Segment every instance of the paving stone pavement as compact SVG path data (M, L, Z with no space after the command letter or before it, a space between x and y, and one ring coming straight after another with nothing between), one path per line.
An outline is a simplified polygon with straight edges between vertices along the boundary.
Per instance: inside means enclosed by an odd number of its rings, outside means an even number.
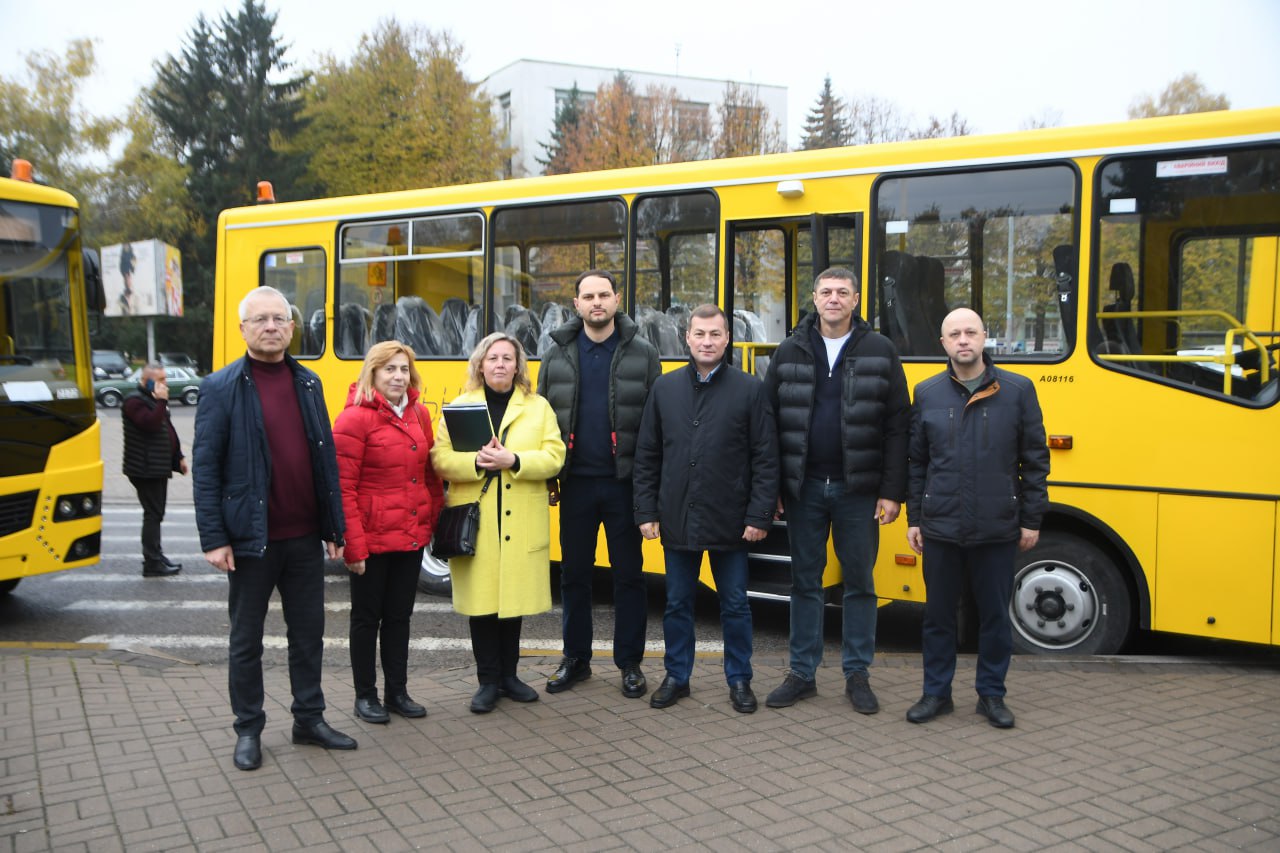
M1280 671L1275 666L1090 659L1014 658L1008 702L1018 715L1017 729L997 731L972 712L973 658L962 658L957 674L956 713L920 727L904 722L905 709L918 697L921 672L916 655L879 655L871 677L884 709L877 716L857 716L847 703L838 666L819 670L819 696L787 709L734 714L715 658L700 659L689 698L662 712L619 694L616 672L599 660L595 678L531 705L501 701L495 713L480 716L466 710L475 682L471 669L411 672L410 692L430 709L428 718L375 727L353 719L350 673L331 668L324 673L329 722L359 739L357 752L333 752L290 744L287 670L267 668L268 716L262 769L248 774L234 769L225 669L121 650L0 650L0 851L135 851L660 850L1072 850L1280 850ZM783 678L782 661L756 661L755 687L761 698ZM520 674L540 689L556 659L527 656ZM660 659L645 661L652 687L660 680Z

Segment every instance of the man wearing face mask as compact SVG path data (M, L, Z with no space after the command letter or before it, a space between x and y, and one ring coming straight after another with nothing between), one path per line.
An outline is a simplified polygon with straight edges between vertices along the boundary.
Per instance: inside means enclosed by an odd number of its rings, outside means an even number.
M163 365L149 362L140 373L138 388L125 399L122 410L122 420L124 440L123 471L136 490L143 512L141 535L144 577L161 577L175 574L181 570L181 564L171 561L163 552L161 544L161 525L166 509L168 481L175 470L184 475L189 471L177 434L171 423L168 407L169 394Z

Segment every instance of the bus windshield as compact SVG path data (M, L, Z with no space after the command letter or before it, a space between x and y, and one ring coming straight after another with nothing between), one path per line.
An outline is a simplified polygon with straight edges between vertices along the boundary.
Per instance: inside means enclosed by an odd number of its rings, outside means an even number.
M79 387L67 251L77 234L77 215L74 210L0 199L0 403L46 404L63 400L91 398L88 389Z

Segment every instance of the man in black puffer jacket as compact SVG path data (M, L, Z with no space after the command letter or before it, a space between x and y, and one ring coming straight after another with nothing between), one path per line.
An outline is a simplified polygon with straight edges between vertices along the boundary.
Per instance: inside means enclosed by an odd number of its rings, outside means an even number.
M766 698L768 707L786 707L816 694L815 674L823 654L824 580L828 540L832 536L843 577L842 667L848 699L857 712L870 715L880 709L867 672L874 653L877 607L873 572L878 543L878 526L894 522L906 493L906 452L910 407L905 376L895 347L856 314L859 296L856 274L838 266L819 273L814 285L815 312L803 318L773 356L765 383L777 418L783 486L777 511L786 513L792 563L790 615L789 670L782 684Z
M916 385L910 443L908 543L923 556L926 603L923 627L924 691L921 699L907 711L907 720L920 724L952 710L951 685L956 663L956 608L965 574L970 580L981 625L975 686L979 697L977 709L994 727L1012 728L1015 718L1003 701L1012 645L1009 608L1017 550L1030 550L1038 541L1041 522L1048 507L1047 484L1049 457L1041 411L1032 381L994 366L984 350L986 337L980 316L968 308L953 310L942 323L942 343L951 361L946 371Z
M614 590L614 663L620 670L623 696L637 699L648 691L642 667L647 625L647 591L643 575L640 533L633 520L632 472L638 431L649 390L661 372L657 350L638 333L638 325L619 310L620 297L614 276L606 270L588 270L577 277L574 306L580 315L550 333L555 346L543 353L537 390L554 409L567 451L565 465L559 476L563 659L547 683L548 693L560 692L591 675L592 639L592 580L599 527L604 526Z
M138 388L125 399L122 409L122 423L124 439L123 470L136 490L143 512L141 539L144 577L160 577L175 574L181 570L181 564L171 561L163 552L161 542L161 526L166 510L168 482L174 471L186 475L188 468L177 434L171 422L168 407L169 396L164 365L149 362L141 371Z

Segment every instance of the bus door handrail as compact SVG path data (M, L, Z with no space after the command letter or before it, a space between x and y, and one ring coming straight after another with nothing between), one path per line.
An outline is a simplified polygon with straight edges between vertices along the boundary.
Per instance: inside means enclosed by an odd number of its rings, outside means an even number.
M1224 373L1223 394L1231 395L1233 375L1230 368L1236 364L1236 353L1233 348L1235 339L1238 334L1254 345L1264 356L1260 359L1260 383L1264 385L1270 380L1270 362L1268 350L1257 335L1246 327L1238 319L1226 312L1212 309L1186 309L1180 310L1098 312L1096 316L1098 320L1117 319L1169 319L1200 318L1209 317L1223 320L1228 326L1224 338L1224 352L1220 355L1175 355L1121 354L1097 354L1098 360L1112 362L1213 363L1222 364Z
M755 374L755 360L757 352L769 353L776 349L781 344L772 342L753 342L749 341L741 342L734 341L733 347L741 352L741 369L746 373Z

